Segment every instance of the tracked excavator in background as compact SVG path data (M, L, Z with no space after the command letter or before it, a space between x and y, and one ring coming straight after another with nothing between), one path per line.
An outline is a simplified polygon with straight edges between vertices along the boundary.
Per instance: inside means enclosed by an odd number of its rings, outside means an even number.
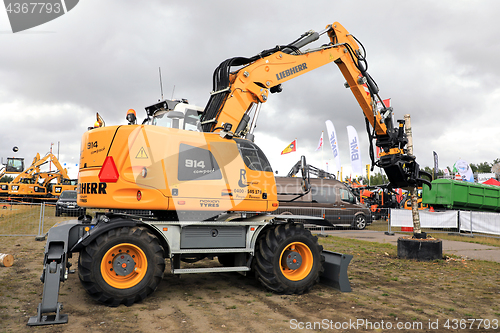
M254 272L258 280L269 290L286 294L307 292L323 275L340 285L340 289L349 289L346 256L323 250L316 238L290 215L272 215L278 206L273 170L262 150L252 141L261 105L267 101L270 93L281 92L283 83L328 63L336 63L347 82L345 86L351 90L363 111L369 136L383 151L379 160L375 161L370 147L372 163L384 169L393 187L414 187L426 183L415 159L406 152L407 139L402 122L394 129L391 107L377 111L376 102L381 101L376 83L368 73L364 48L340 23L329 24L322 32L307 32L291 43L265 50L250 58L238 57L223 61L214 72L211 96L200 116L198 131L149 125L151 116L159 111L174 111L181 101L163 101L145 109L149 117L139 126L134 111L127 114L128 125L93 128L83 134L80 159L78 203L82 207L112 209L109 213L96 214L94 218L86 216L54 226L48 233L41 280L44 284L43 297L35 317L30 318L28 325L67 323L67 316L60 312L62 305L58 300L60 282L66 281L72 253L79 252L78 274L83 286L92 298L109 306L131 305L142 300L154 291L162 279L166 258L170 259L171 273L176 274L215 272ZM184 268L180 262L190 263L206 258L217 258L221 265L202 268ZM322 46L306 50L300 49L326 33L330 40ZM129 213L136 208L139 212L147 210L149 214ZM306 223L314 224L316 219L312 216ZM119 214L112 210L129 210Z
M7 193L12 199L26 200L55 201L64 190L75 190L77 186L77 180L69 178L67 171L59 162L56 156L50 153L41 158L38 152L31 165L22 172L7 185ZM41 171L40 167L50 162L55 165L56 171ZM56 183L50 182L55 179Z

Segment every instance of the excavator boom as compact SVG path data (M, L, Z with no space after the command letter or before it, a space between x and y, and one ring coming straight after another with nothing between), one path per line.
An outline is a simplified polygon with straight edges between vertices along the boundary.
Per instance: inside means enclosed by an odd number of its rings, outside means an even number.
M335 22L320 32L308 32L292 43L263 51L250 59L240 57L229 59L220 64L214 72L213 92L201 118L202 129L206 132L219 132L230 124L230 128L237 126L234 132L235 136L245 137L252 140L258 111L256 106L267 101L270 93L282 91L281 84L315 69L332 62L336 64L346 80L345 86L351 90L362 110L367 123L367 129L370 139L377 139L377 144L382 150L382 158L375 162L371 152L372 163L385 169L393 187L411 187L429 182L420 178L421 173L414 157L407 154L405 150L407 139L403 129L404 121L399 121L399 127L395 129L392 120L392 109L385 106L380 97L378 87L367 71L368 67L363 46L339 23ZM301 51L300 48L316 40L327 32L331 42L317 48ZM377 101L383 108L379 111L377 107ZM231 71L234 66L242 66L241 68ZM369 147L372 153L374 147Z

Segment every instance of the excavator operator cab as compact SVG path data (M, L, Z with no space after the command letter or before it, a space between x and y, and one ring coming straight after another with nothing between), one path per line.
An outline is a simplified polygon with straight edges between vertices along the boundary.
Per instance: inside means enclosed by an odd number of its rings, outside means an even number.
M5 168L5 172L8 173L21 173L24 169L24 158L9 158L8 156L7 161L7 163Z
M166 109L163 107L156 110L155 111L152 116L151 123L153 125L165 127L170 128L174 128L192 131L198 131L198 125L203 108L201 107L183 103L177 103L173 109Z

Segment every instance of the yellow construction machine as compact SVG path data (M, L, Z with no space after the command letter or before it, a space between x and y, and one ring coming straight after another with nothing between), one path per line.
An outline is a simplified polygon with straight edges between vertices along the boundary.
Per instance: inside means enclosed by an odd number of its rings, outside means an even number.
M42 159L38 152L31 165L22 172L8 184L8 195L12 198L34 200L57 200L58 196L66 189L75 190L77 186L77 179L69 179L66 169L61 166L56 156L50 153L46 154ZM50 162L56 167L56 171L41 171L40 167ZM51 181L56 179L55 184Z
M252 140L261 105L274 93L280 92L282 83L329 63L336 63L347 82L345 86L351 90L362 109L370 139L383 150L380 160L372 163L384 169L393 187L414 187L426 183L413 156L407 154L403 119L396 128L392 121L392 109L384 107L380 112L376 106L380 99L377 85L369 74L364 50L358 41L340 24L335 21L320 32L307 32L291 43L265 50L250 58L238 57L223 61L214 72L211 96L204 110L186 107L185 102L165 100L146 108L147 117L142 124L137 124L136 114L131 109L127 114L128 125L93 128L83 134L80 159L78 205L83 207L111 209L109 213L98 214L94 219L87 216L53 227L48 234L43 269L44 294L36 316L29 319L28 326L67 322L67 315L60 314L61 304L57 302L60 282L67 279L68 260L73 252L79 252L78 274L83 286L92 298L109 306L132 305L153 292L162 280L166 258L170 260L172 274L214 272L253 272L265 287L277 293L303 293L319 281L321 275L343 290L350 290L347 274L348 256L323 250L314 236L298 220L313 224L322 222L319 218L289 215L272 215L278 206L275 180L272 169L264 153ZM184 267L181 262L191 263L207 257L218 258L219 264L203 268ZM315 48L300 50L324 34L329 36L328 42ZM171 120L166 127L159 126L161 116ZM198 126L186 129L186 125L199 119Z
M4 167L0 171L0 180L6 175L13 177L15 177L24 170L24 158L7 157L7 162ZM4 181L0 183L0 196L8 196L8 186L9 182ZM17 149L17 147L14 148ZM18 150L13 150L16 151Z

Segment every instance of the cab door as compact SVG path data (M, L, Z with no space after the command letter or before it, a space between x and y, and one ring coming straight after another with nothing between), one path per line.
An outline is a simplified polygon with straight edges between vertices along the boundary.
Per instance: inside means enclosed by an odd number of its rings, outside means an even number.
M321 182L318 186L312 186L311 190L312 202L312 206L315 211L317 215L321 216L333 225L342 224L341 210L338 204L338 189L334 186L327 185Z
M355 209L358 208L356 199L352 193L346 188L339 188L339 199L340 199L338 204L340 209L340 218L343 224L351 224L354 217Z

